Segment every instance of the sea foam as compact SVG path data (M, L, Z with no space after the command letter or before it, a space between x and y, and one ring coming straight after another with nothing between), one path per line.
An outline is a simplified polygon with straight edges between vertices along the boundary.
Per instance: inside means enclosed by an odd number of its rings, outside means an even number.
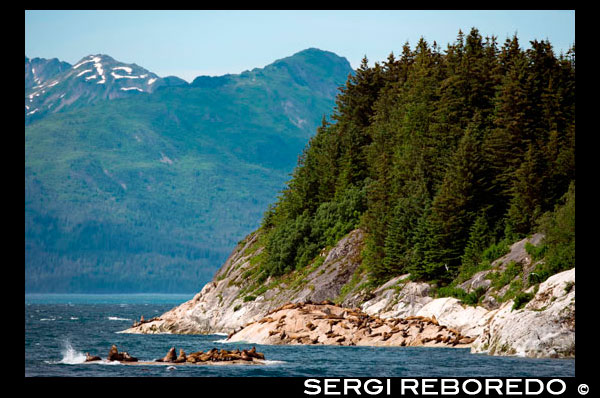
M59 361L53 363L67 364L71 365L84 363L86 359L86 355L83 353L74 349L69 340L64 342L64 346L61 352L63 358Z
M109 316L108 318L109 320L120 321L130 321L133 319L125 318L116 317L112 316Z

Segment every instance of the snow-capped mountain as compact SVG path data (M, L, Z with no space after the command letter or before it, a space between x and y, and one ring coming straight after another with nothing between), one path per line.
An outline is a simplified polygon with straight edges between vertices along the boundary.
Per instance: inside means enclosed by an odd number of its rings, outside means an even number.
M56 58L51 59L37 58L30 59L25 56L25 89L27 90L32 88L33 86L40 85L46 82L54 76L70 68L70 64L66 62L60 61Z
M184 80L172 77L164 79L135 64L126 64L118 61L107 55L98 54L86 56L74 65L63 63L59 69L53 68L57 73L49 74L36 78L38 71L26 57L25 111L26 123L40 118L45 115L69 108L87 105L102 100L119 98L142 93L150 93L161 86L187 84ZM28 69L28 60L32 67Z

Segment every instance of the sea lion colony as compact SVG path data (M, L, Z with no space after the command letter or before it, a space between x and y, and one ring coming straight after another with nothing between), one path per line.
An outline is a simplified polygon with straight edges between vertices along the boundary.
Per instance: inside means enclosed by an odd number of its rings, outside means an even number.
M357 308L345 308L328 301L317 303L288 303L270 312L260 320L248 323L244 327L229 334L228 341L246 341L258 344L309 344L399 346L440 346L465 347L473 341L474 337L464 336L458 331L440 324L435 317L410 316L405 318L382 318L369 315Z
M240 350L238 349L230 351L229 350L213 348L207 352L199 351L186 355L183 349L179 350L179 355L176 354L176 348L172 347L164 357L150 362L142 362L145 364L152 363L187 364L196 364L216 362L226 362L245 363L260 362L265 359L264 354L256 351L255 347L249 350ZM131 363L138 362L138 359L125 352L118 352L116 345L112 345L107 358L110 361L118 361L122 363ZM92 356L86 353L86 362L100 361L102 359L98 356Z
M162 319L158 317L154 317L150 319L146 320L145 320L143 315L141 315L140 320L141 321L134 321L132 327L136 327L146 323L149 323L155 321L159 321Z

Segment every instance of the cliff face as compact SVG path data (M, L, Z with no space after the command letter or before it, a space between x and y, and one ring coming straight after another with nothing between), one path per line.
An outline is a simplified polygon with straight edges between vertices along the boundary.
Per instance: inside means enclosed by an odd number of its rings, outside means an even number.
M365 284L367 280L360 266L364 232L358 229L351 232L330 249L325 251L307 268L277 280L270 278L261 282L256 280L258 265L263 250L259 233L253 233L240 243L212 281L208 284L191 300L161 315L159 319L124 331L130 333L235 333L231 338L255 343L265 343L276 338L266 332L269 319L267 315L288 303L321 302L328 299L342 306L355 308L367 315L385 320L398 319L414 316L436 319L439 324L472 338L471 351L495 355L517 355L533 357L573 357L575 349L574 337L575 273L573 269L554 275L539 286L535 292L534 287L524 290L533 297L522 309L513 309L515 298L507 299L510 285L494 286L491 281L493 273L502 273L513 264L520 264L522 271L510 281L523 284L534 265L524 248L526 242L538 243L543 236L537 234L512 245L509 253L495 261L490 269L477 273L460 285L467 293L485 290L476 306L467 305L453 297L431 298L433 287L426 283L409 281L408 275L399 276L374 289ZM374 342L366 338L366 345Z

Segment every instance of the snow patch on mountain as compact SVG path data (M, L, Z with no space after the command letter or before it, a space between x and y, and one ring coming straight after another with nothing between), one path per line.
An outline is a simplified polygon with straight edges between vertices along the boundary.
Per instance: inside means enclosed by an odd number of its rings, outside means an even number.
M83 61L72 67L75 69L79 68L81 65L91 62L98 63L102 60L101 59L100 57L96 57L92 55L88 56L93 58Z
M87 73L92 72L92 69L88 69L86 70L85 70L81 72L78 75L77 73L77 77L79 77L84 74Z
M119 90L127 91L132 90L137 90L143 92L143 90L137 87L124 87Z
M128 73L132 73L132 68L125 66L117 66L119 67L114 67L111 69L116 70L124 70Z
M131 79L137 79L141 77L139 76L131 76L119 75L113 72L111 72L111 75L116 79L128 78Z

